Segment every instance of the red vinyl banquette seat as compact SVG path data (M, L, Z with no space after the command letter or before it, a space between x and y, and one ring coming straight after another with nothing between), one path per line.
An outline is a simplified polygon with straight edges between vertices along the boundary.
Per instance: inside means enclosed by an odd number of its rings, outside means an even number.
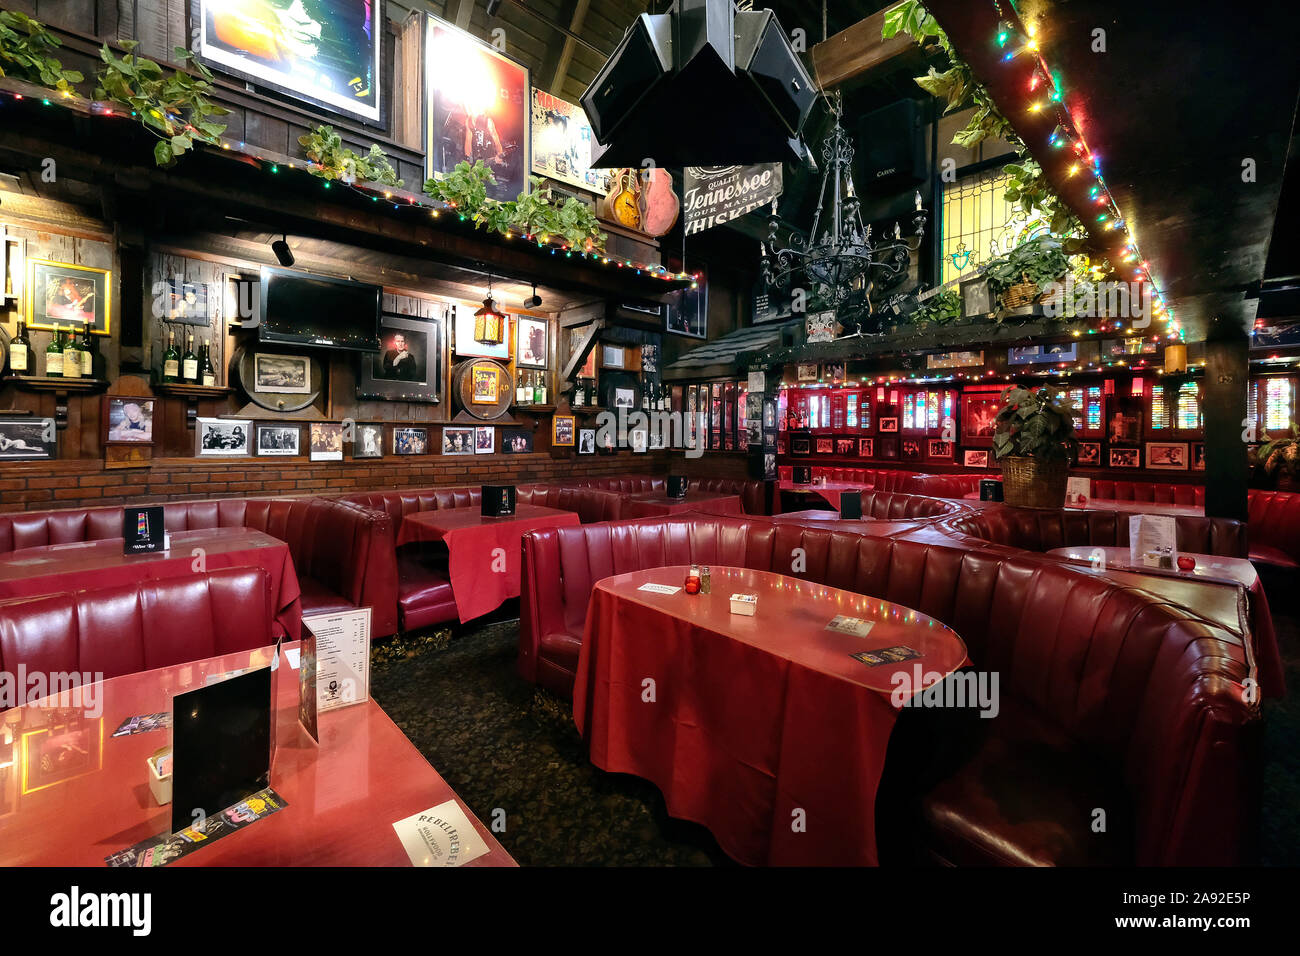
M909 486L916 473L911 471L896 469L856 468L813 465L811 474L814 479L823 478L827 481L853 483L860 484L869 490L907 492L912 490ZM778 468L779 480L788 482L793 480L793 466L783 465Z
M796 576L897 602L941 620L962 635L975 668L999 673L1001 714L988 722L985 738L958 769L919 797L922 813L917 841L932 858L954 863L1019 864L1119 863L1153 865L1234 863L1248 844L1258 791L1254 741L1258 728L1258 708L1245 700L1242 683L1251 673L1240 640L1185 610L1148 593L1030 554L1006 554L731 517L696 515L533 531L525 535L519 669L524 677L567 696L571 691L591 588L602 577L646 567L696 563L750 567L792 574L790 553L802 547L807 569ZM1088 824L1094 807L1108 807L1108 836L1096 835Z
M269 575L264 569L236 567L130 584L0 601L0 670L13 672L22 664L29 672L102 675L105 679L273 644L273 606Z

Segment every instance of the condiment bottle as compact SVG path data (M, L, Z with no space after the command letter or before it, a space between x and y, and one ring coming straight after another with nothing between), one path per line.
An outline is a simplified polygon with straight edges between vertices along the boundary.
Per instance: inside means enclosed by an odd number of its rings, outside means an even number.
M700 592L701 586L700 570L698 566L692 565L685 580L684 589L687 594L696 594Z

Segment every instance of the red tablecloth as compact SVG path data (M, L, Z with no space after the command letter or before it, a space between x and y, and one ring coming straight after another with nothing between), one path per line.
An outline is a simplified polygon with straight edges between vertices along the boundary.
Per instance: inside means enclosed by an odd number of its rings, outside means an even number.
M659 785L671 815L704 824L730 856L749 865L873 865L877 862L873 807L896 711L890 699L894 672L949 674L965 661L965 645L953 631L922 614L870 597L760 571L713 566L710 595L661 594L637 590L648 582L680 587L687 569L669 566L601 579L592 592L575 684L573 717L589 744L592 762L607 771L636 774ZM850 654L906 644L923 655L903 663L868 667ZM836 614L873 621L869 635L861 637L825 630ZM758 594L757 613L752 618L729 613L732 592Z
M674 498L661 494L640 495L629 497L624 508L625 517L632 518L670 515L687 511L695 511L713 514L744 515L743 503L739 495L708 492L691 491L683 498Z
M779 484L779 490L785 492L817 495L827 502L833 508L839 511L841 493L847 491L864 493L873 489L874 485L869 483L830 481L818 483L796 483L790 480L781 480Z
M117 538L22 549L0 557L0 599L41 595L57 592L129 584L143 579L156 580L202 570L249 566L264 568L269 574L277 628L292 640L299 640L301 623L300 585L287 543L255 529L232 527L171 532L169 551L128 556L123 553L124 539Z
M419 512L405 517L397 542L398 546L420 542L443 541L448 549L448 572L461 623L491 612L508 599L520 596L521 537L526 531L580 524L577 513L528 504L518 504L514 516L494 518L482 516L479 506Z

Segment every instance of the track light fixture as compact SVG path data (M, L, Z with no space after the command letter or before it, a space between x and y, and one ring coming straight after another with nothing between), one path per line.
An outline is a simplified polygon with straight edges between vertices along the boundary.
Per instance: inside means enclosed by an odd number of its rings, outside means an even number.
M287 242L287 235L282 235L282 239L272 242L271 247L280 265L286 268L292 267L295 262L295 258Z

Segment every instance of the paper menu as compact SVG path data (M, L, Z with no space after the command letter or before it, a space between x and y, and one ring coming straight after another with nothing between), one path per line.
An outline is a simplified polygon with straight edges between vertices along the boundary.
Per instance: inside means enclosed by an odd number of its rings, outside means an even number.
M652 593L668 595L674 594L682 589L678 587L649 582L640 586L637 590Z
M315 637L317 709L321 712L365 701L368 697L371 608L362 608L357 610L304 617L303 623Z
M1178 556L1176 518L1171 515L1134 515L1130 517L1129 530L1130 563L1135 566L1175 568Z
M1066 504L1070 506L1082 507L1086 505L1091 496L1091 479L1084 477L1067 477Z

